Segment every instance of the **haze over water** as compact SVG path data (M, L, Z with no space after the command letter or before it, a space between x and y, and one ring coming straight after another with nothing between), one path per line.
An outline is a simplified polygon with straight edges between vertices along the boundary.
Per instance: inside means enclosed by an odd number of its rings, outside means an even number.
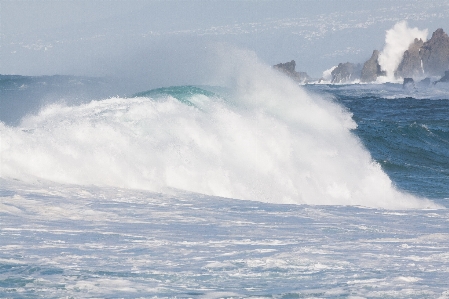
M385 32L401 21L407 21L410 28L427 29L430 33L441 27L446 28L449 11L448 2L439 1L315 1L264 1L260 3L249 1L232 1L221 3L205 1L131 1L110 3L101 1L47 1L33 2L1 1L1 32L2 42L0 74L39 75L67 74L72 75L118 76L126 86L126 91L133 92L164 86L208 83L210 64L207 58L213 45L217 43L227 43L233 46L254 51L263 63L272 65L294 59L297 63L297 71L307 71L313 78L320 78L323 71L344 62L362 63L368 59L374 49L381 50L385 43Z

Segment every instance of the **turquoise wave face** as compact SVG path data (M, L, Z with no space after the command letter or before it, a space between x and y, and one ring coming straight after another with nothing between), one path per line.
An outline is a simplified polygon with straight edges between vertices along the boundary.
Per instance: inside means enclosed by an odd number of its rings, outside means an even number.
M163 97L169 96L174 98L183 103L190 106L197 106L190 100L194 97L200 95L205 96L209 98L219 97L218 95L210 91L194 86L174 86L170 87L166 87L154 89L134 94L132 97L146 97L156 99Z

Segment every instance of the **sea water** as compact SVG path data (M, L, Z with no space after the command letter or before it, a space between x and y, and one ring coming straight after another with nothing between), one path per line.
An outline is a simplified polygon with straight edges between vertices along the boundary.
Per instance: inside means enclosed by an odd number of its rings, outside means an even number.
M217 298L263 297L292 298L449 298L449 214L447 210L449 194L449 87L439 84L409 90L398 84L358 85L316 85L300 86L263 65L253 63L233 70L221 79L222 85L168 87L139 92L132 95L69 101L59 89L57 97L65 101L42 101L42 86L52 86L54 78L27 78L28 84L19 81L24 77L1 77L2 104L0 186L0 296L6 298L148 298L152 297ZM91 89L93 82L60 78L68 91L75 84ZM8 101L22 101L18 107L32 103L36 109L23 113Z

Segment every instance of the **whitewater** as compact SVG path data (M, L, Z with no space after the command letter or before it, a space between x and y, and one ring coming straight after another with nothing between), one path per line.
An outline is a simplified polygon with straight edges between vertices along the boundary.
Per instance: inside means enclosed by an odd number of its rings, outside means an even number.
M449 246L447 199L447 88L406 91L399 84L300 86L259 61L253 53L235 50L222 55L218 73L207 85L166 87L139 92L129 97L111 97L80 102L54 101L22 117L15 126L3 120L0 124L0 296L7 298L137 298L163 297L234 298L249 297L301 298L448 298ZM441 161L430 161L434 151ZM442 166L435 175L434 164Z

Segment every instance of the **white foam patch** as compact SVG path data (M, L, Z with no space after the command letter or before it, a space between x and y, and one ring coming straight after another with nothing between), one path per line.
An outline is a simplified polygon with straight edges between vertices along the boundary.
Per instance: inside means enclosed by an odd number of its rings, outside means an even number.
M423 280L417 277L406 277L400 276L402 277L397 277L395 280L402 282L416 282L421 280Z

